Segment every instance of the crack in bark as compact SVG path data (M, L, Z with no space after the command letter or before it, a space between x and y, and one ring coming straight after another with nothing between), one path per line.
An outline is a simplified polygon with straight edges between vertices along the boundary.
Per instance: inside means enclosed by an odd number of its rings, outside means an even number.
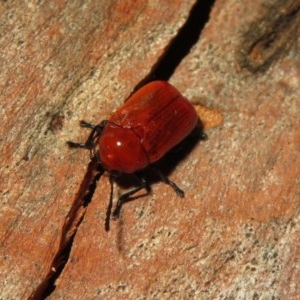
M57 253L53 259L48 273L44 279L31 295L28 299L44 299L52 293L55 288L55 282L60 275L68 261L74 238L80 225L84 218L88 204L89 204L95 191L97 182L105 171L103 170L98 170L98 162L96 156L90 160L87 170L71 208L65 220L62 230L60 244Z
M151 81L159 79L168 81L178 66L181 62L183 58L187 56L191 49L198 41L200 37L202 31L209 19L209 16L211 9L215 2L215 0L197 0L191 10L189 15L185 23L178 32L178 33L170 42L162 56L158 60L158 61L153 67L148 76L145 77L134 89L133 93L147 83Z
M55 282L59 277L68 261L75 236L80 225L84 218L87 207L95 191L97 182L105 171L99 170L97 159L93 158L90 162L83 180L69 212L66 218L62 231L59 248L52 262L48 273L40 284L31 295L29 298L33 300L40 299L44 299L52 293L55 289ZM193 7L186 22L180 30L175 38L171 41L164 54L154 66L148 76L138 84L135 90L153 79L161 79L168 80L181 61L189 52L193 45L197 43L201 32L208 20L211 8L216 0L198 0Z

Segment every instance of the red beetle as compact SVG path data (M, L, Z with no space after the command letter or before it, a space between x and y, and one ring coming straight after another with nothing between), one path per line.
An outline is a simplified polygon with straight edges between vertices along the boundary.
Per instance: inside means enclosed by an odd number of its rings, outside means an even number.
M85 144L68 142L69 146L73 147L90 149L94 155L98 158L100 167L110 173L110 182L112 183L116 177L122 174L135 174L140 185L120 196L112 215L118 217L122 204L132 195L144 187L149 194L151 191L151 187L141 171L147 168L153 168L153 164L159 160L171 149L182 141L189 135L199 122L198 116L192 104L185 98L171 85L167 82L163 81L154 81L144 86L131 96L117 111L112 114L109 120L105 120L95 126L81 120L81 126L93 129ZM184 192L173 182L160 172L159 175L162 181L171 186L180 197L184 197ZM112 196L111 196L109 208L112 206ZM202 132L202 137L206 137Z

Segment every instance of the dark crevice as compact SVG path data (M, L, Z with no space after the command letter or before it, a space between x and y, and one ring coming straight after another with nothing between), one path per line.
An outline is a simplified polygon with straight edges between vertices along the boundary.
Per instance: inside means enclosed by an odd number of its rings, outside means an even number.
M63 270L69 258L73 243L74 238L80 225L83 220L87 207L91 200L95 191L97 182L100 178L104 171L103 169L99 169L99 165L97 159L93 158L90 162L83 180L69 212L66 217L64 225L62 229L60 244L57 253L53 259L48 273L44 279L31 295L29 298L35 300L44 299L52 293L55 289L55 282Z
M186 22L179 31L175 38L170 42L163 55L159 60L153 67L149 75L145 78L136 86L135 91L147 83L154 80L164 80L168 81L182 60L190 51L193 46L198 42L200 35L202 31L209 19L209 15L215 0L198 0L195 4L191 10L190 14Z
M31 295L29 299L39 300L44 299L52 293L55 289L55 283L68 261L76 233L84 217L87 206L91 200L96 188L96 184L104 170L97 170L97 162L94 158L90 163L77 195L67 216L63 227L59 249L53 260L48 273L44 279ZM146 83L156 79L167 80L170 78L174 71L181 61L189 52L193 45L197 43L201 32L208 20L211 8L215 1L209 0L198 0L193 7L187 20L175 38L171 41L164 54L155 65L148 76L138 84L137 89Z

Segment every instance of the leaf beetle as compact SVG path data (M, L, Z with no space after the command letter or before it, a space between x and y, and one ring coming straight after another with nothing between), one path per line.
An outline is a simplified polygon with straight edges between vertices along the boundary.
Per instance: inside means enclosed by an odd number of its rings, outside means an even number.
M121 195L118 200L112 214L112 218L117 218L124 202L141 189L145 189L148 195L151 191L150 184L140 171L150 168L153 169L153 164L160 160L168 152L177 145L181 143L195 128L199 122L199 118L192 104L180 94L178 90L166 81L154 81L147 84L134 93L129 99L112 114L108 120L105 120L94 126L85 121L81 121L81 127L91 128L91 133L85 143L77 143L70 141L67 142L70 147L90 149L92 156L96 156L98 160L100 168L109 173L111 186L117 177L126 174L131 174L137 178L139 185ZM184 197L184 192L172 181L158 170L156 170L161 180L172 187L178 196ZM111 196L109 207L112 207L112 194ZM205 134L201 131L201 138L205 138Z

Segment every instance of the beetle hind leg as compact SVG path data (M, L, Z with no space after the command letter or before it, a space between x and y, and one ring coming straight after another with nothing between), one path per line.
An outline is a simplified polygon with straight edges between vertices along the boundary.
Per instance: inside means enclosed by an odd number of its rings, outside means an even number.
M146 191L146 195L150 194L152 190L151 189L150 185L148 183L145 178L137 177L141 184L135 188L127 192L126 192L119 197L118 201L114 210L112 214L112 218L115 219L117 219L118 218L122 207L124 203L128 202L129 201L133 199L129 199L130 197L142 189L145 189Z
M110 192L110 197L109 202L106 213L105 224L105 230L108 231L110 230L110 220L111 212L113 204L113 182L114 180L112 176L110 176L109 179L111 189Z
M175 182L172 181L165 175L160 171L156 169L155 169L157 173L158 173L161 180L166 184L172 187L173 189L179 197L183 198L184 196L184 191L177 186Z

